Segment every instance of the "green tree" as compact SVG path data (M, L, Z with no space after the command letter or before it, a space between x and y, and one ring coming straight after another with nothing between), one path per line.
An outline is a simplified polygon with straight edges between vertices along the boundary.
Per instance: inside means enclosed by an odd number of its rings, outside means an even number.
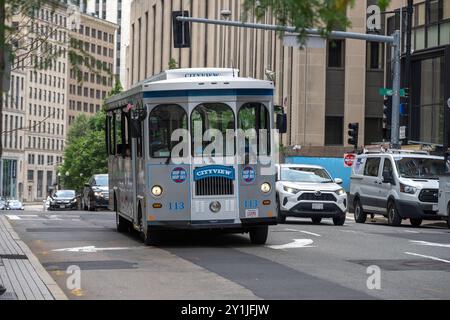
M92 117L87 119L84 115L77 116L74 125L69 129L68 136L70 137L64 152L64 161L59 170L64 188L80 190L89 177L94 174L107 172L107 160L104 128L106 113L102 110ZM100 127L97 124L102 123Z
M176 60L172 57L171 57L168 64L169 69L176 69L178 68L178 64Z
M243 6L245 15L250 15L255 17L259 20L265 17L268 11L271 11L278 25L288 26L294 26L299 34L300 41L304 42L306 35L305 29L316 28L320 30L323 36L327 36L329 32L336 29L350 26L350 22L346 14L348 7L354 6L355 0L245 0ZM383 10L389 5L390 0L379 0L378 3Z
M106 111L103 109L90 118L81 113L76 117L73 124L69 129L67 143L64 153L64 161L58 170L61 174L61 181L64 188L80 190L85 182L94 174L106 173L108 171L107 162L105 134ZM120 81L116 80L114 87L109 93L108 97L121 92L122 88Z
M67 55L70 68L75 72L78 82L83 82L82 66L86 66L90 72L100 75L114 76L112 72L106 65L101 63L92 55L84 50L83 42L71 36L71 31L75 31L76 24L71 24L70 20L80 14L78 8L81 0L71 0L67 1L57 0L0 0L0 134L5 134L2 129L3 92L8 91L3 88L3 79L7 80L9 73L19 68L39 70L44 70L52 67L56 61L64 52L61 47L67 47ZM58 7L66 10L68 15L68 28L49 23L49 28L35 28L38 17L34 15L44 6L53 14ZM62 31L66 33L68 37L53 37ZM0 158L2 155L2 140L0 137ZM17 130L30 130L33 128L21 128ZM60 46L58 51L56 45Z

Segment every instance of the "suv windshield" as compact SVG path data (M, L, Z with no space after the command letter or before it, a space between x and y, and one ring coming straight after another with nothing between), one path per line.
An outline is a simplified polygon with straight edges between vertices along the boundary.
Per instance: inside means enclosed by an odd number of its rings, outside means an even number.
M75 191L71 190L59 190L61 191L57 191L54 195L54 197L65 198L71 198L75 197Z
M108 176L106 175L104 176L96 176L95 179L95 185L98 186L108 186Z
M313 183L327 183L332 182L332 180L328 173L324 169L314 168L281 168L281 180L284 181L296 182Z
M400 176L404 178L421 179L438 179L438 176L445 172L444 160L436 159L424 158L420 158L404 157L406 158L396 159L396 165Z

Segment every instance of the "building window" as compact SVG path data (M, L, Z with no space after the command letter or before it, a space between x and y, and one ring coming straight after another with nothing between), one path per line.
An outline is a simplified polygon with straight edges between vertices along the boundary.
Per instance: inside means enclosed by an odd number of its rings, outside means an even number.
M30 181L34 181L34 171L32 170L28 170L27 175L27 180Z
M344 58L345 60L345 41L343 40L334 40L328 42L328 67L331 68L344 68L345 63Z
M367 69L370 70L382 70L384 67L383 62L384 52L384 48L383 44L376 42L368 42L367 45Z
M337 145L342 146L343 144L343 117L326 116L325 121L325 129L326 127L325 136L325 145Z

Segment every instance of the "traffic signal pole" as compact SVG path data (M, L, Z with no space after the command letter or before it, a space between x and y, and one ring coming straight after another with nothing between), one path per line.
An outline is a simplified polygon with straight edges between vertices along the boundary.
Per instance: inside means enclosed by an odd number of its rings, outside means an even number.
M393 86L392 109L392 115L391 122L392 120L391 129L391 143L393 148L399 148L400 144L399 138L400 116L400 100L401 78L401 36L400 31L396 30L393 35L394 39L393 47L394 51L393 81Z
M339 31L331 31L328 36L331 39L351 39L391 44L394 50L393 67L393 94L392 117L391 140L391 145L396 148L399 147L400 105L401 73L401 34L399 30L396 30L391 37L389 36L370 34ZM296 33L297 31L295 27L266 24L262 24L227 20L220 20L182 16L175 16L176 21L185 22L198 23L229 26L243 28L248 28L275 31L281 31L291 33ZM317 29L304 29L307 35L320 36L323 34Z

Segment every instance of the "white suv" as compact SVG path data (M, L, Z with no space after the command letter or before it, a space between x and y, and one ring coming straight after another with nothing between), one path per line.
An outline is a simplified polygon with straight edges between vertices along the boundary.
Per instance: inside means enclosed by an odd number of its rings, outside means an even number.
M438 191L439 185L438 178L445 170L444 157L432 156L425 153L417 153L400 150L392 150L383 153L363 154L357 156L352 168L350 187L349 202L350 211L354 210L355 221L359 223L365 223L368 214L380 214L388 218L389 225L396 226L400 225L403 219L409 219L413 226L420 226L423 220L437 220L442 219L437 215L438 207Z
M313 223L317 224L321 222L322 218L332 218L335 225L342 225L345 223L347 208L347 195L344 189L340 186L342 179L332 179L328 172L322 167L309 165L282 164L277 166L277 183L276 181L278 219L280 223L285 222L287 216L307 218L311 218Z

